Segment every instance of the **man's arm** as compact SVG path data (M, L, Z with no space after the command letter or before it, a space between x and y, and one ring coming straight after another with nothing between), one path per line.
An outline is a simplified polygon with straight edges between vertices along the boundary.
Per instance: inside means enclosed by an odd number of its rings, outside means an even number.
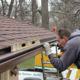
M75 50L76 51L75 49L77 49L73 46L75 45L69 45L71 44L67 45L66 44L65 50L63 56L62 56L59 58L54 57L53 54L49 54L48 56L52 65L54 65L54 67L58 69L60 72L64 70L72 64L76 59L75 52L76 54ZM46 48L46 47L45 46L45 48ZM50 48L49 47L49 49L50 49Z

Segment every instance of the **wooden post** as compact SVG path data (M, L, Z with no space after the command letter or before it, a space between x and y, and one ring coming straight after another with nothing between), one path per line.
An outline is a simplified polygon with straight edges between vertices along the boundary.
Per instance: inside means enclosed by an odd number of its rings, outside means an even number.
M1 72L0 74L0 80L1 80Z
M10 70L7 71L2 73L0 73L0 80L18 80L18 75L14 76L16 75L11 75L10 72Z
M9 80L9 71L5 71L7 72L0 73L0 80Z

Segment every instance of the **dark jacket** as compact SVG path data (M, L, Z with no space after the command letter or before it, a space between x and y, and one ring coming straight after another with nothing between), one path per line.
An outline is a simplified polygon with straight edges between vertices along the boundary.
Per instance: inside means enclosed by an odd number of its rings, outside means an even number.
M55 66L53 67L56 67L60 72L66 69L73 63L75 63L78 68L80 68L80 30L76 30L70 35L69 39L64 47L64 52L63 56L62 56L59 58L55 58L52 54L48 56L50 58L50 62L53 63L51 64Z

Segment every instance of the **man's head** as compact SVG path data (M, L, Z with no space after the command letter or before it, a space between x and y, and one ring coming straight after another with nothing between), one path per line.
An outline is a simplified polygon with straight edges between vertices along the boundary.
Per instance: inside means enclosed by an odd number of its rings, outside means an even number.
M68 30L64 29L59 29L61 30L58 30L56 37L57 40L59 44L59 46L64 47L64 46L68 40L70 35L70 32Z

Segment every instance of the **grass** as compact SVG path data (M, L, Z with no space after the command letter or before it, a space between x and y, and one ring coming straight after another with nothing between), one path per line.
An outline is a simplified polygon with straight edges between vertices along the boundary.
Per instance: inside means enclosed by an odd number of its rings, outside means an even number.
M19 68L28 68L31 69L29 68L33 69L34 67L35 61L35 57L33 57L23 62L19 65Z

